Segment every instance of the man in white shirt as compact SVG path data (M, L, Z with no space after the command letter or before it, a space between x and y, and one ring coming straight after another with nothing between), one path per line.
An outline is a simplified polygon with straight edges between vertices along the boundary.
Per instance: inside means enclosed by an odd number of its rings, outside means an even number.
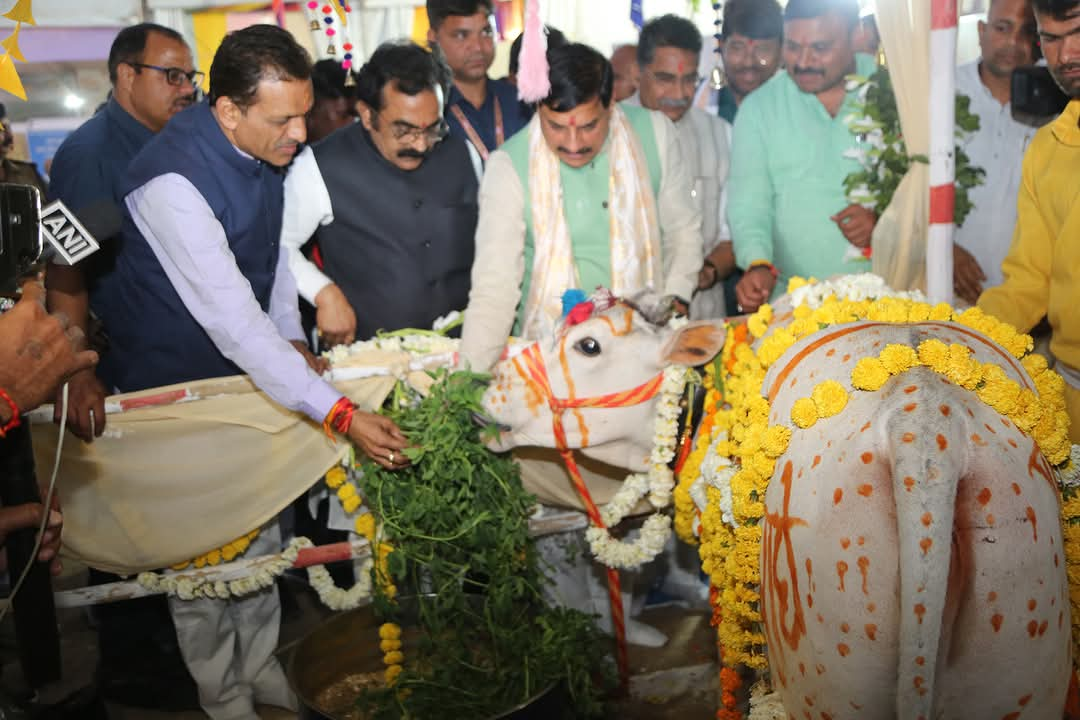
M961 143L973 165L985 169L984 182L968 192L974 209L956 230L954 249L954 288L960 298L974 305L982 290L1003 282L1001 264L1010 246L1017 217L1017 197L1021 180L1021 164L1028 145L1038 127L1015 120L1011 113L1011 76L1014 69L1033 63L1035 44L1035 21L1029 0L992 0L986 20L978 23L981 58L957 69L956 92L971 98L970 110L979 117L980 127Z
M692 21L670 14L649 21L642 29L637 46L637 62L641 69L638 93L625 101L664 113L674 123L692 185L690 193L702 214L703 261L690 308L693 319L726 316L723 280L735 270L734 255L725 220L724 187L728 173L730 127L726 120L691 106L699 79L697 71L703 41Z
M358 74L356 90L359 122L338 131L298 155L285 181L284 215L281 236L300 295L316 306L318 330L326 347L367 338L381 329L430 328L434 320L467 305L477 214L477 180L464 141L448 134L442 108L447 77L431 54L414 44L387 43L379 47ZM304 257L299 248L315 235L322 259L321 269Z

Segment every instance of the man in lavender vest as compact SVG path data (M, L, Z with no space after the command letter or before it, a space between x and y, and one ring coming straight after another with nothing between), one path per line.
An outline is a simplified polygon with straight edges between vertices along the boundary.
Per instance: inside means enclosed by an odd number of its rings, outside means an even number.
M279 241L282 220L283 171L306 138L305 116L312 106L311 64L307 54L284 29L259 24L226 36L211 66L209 100L178 114L136 157L129 168L121 249L117 260L115 289L101 304L101 317L111 330L110 360L101 372L109 386L128 391L244 372L274 400L319 422L334 420L343 406L342 395L315 373L318 363L303 344L295 284ZM199 687L200 703L213 720L256 720L255 702L289 707L295 704L274 653L280 616L276 589L272 588L237 601L170 601L182 653ZM357 411L347 430L349 438L386 468L400 467L406 439L389 419ZM279 531L272 521L247 551L255 555L280 549Z

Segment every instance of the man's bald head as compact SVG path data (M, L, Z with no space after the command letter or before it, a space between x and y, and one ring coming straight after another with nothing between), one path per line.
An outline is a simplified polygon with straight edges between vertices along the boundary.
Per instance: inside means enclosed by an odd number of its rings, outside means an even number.
M617 103L631 96L637 91L640 72L636 57L637 45L622 45L615 49L610 59L614 74L614 87L613 98Z

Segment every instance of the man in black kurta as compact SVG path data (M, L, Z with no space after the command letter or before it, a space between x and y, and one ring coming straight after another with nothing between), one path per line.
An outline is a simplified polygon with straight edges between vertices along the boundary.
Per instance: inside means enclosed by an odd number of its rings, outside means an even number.
M429 53L414 44L385 43L358 73L357 88L359 123L342 129L298 155L285 182L285 205L282 244L290 250L290 265L301 295L316 306L318 328L326 346L370 337L380 330L431 327L434 320L454 310L462 310L467 305L477 214L477 180L463 141L449 136L442 112L445 76ZM313 235L319 248L316 263L305 258L298 250Z

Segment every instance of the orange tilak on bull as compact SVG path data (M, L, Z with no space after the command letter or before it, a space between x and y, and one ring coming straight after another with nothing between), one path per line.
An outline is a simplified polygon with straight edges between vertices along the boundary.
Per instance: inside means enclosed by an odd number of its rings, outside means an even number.
M656 396L664 379L661 373L632 389L594 397L580 398L557 398L553 392L538 344L532 344L520 356L525 364L528 377L527 381L540 396L546 398L552 413L553 430L557 449L562 457L592 524L599 528L606 528L600 513L587 488L571 451L568 446L562 415L567 409L588 408L611 408L633 406L647 401ZM629 674L624 611L621 595L621 585L617 569L607 567L608 590L616 641L617 661L621 683L624 690L628 688Z

